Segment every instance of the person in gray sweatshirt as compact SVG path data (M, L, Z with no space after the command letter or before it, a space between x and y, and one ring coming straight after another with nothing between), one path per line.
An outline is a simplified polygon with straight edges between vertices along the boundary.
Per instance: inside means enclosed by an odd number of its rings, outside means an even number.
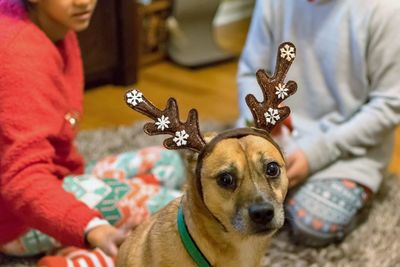
M379 188L392 153L394 130L400 121L400 30L400 0L257 0L246 43L239 63L238 78L240 116L237 126L243 126L246 120L252 120L251 113L245 102L245 96L250 93L262 101L262 95L255 77L256 71L261 68L270 73L274 70L277 50L280 43L290 40L297 48L297 56L286 78L298 82L298 93L284 101L292 109L291 118L294 130L282 145L287 157L287 170L291 188L287 204L287 212L294 239L306 245L318 247L342 240L354 227L358 212Z

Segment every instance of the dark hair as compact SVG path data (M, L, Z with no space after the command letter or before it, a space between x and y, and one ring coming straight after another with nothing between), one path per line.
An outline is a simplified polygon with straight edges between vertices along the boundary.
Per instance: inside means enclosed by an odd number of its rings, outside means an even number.
M26 8L29 8L31 5L29 1L27 0L22 0L22 2Z

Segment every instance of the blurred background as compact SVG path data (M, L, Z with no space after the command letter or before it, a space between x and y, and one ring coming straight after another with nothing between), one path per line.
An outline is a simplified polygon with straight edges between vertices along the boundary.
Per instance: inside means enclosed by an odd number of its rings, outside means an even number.
M181 116L185 117L191 107L197 108L202 120L234 121L238 115L236 92L236 71L238 58L244 43L255 0L206 0L198 1L176 0L149 0L140 2L119 0L99 0L91 25L86 31L78 33L84 62L86 84L85 107L85 115L80 129L90 129L130 124L145 117L129 109L122 100L125 90L135 87L139 89L158 106L163 107L168 97L173 96L178 100Z
M181 117L185 118L189 109L196 108L199 112L201 121L234 122L238 114L236 79L237 63L245 41L255 0L203 0L199 1L179 0L143 0L139 1L113 0L98 0L98 5L89 28L78 35L82 51L84 64L86 84L84 108L85 113L81 126L82 130L105 128L131 124L146 118L127 107L123 99L125 91L132 88L138 88L156 105L163 108L169 96L174 96L178 101ZM390 168L393 172L400 173L400 133L398 129L396 148Z

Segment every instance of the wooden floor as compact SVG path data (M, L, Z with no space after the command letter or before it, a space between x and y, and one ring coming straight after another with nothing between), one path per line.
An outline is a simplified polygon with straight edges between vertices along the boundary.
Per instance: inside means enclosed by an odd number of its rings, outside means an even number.
M138 88L149 99L158 107L163 108L168 98L172 96L177 99L181 118L186 120L186 114L191 108L195 108L199 111L200 119L226 121L233 121L238 116L236 92L235 80L236 66L236 61L215 66L194 70L183 68L168 62L164 62L144 69L140 74L138 84L132 87ZM123 96L125 91L131 87L123 87L108 86L88 91L85 98L85 116L83 122L82 129L88 129L125 124L130 124L137 120L146 118L141 115L133 111L125 105Z
M124 94L127 89L138 88L157 106L163 109L169 96L173 96L177 99L180 111L181 120L185 120L189 109L196 108L199 112L200 120L212 120L228 122L234 121L238 115L236 80L237 58L229 62L198 69L184 68L167 61L162 62L142 69L139 74L139 80L138 84L126 87L106 86L88 90L85 95L85 115L81 126L83 130L131 124L136 121L146 119L143 116L131 110L124 102ZM238 55L243 45L248 25L248 20L216 30L221 46ZM390 170L400 174L400 130L398 129L396 134L397 138L396 149L390 166Z

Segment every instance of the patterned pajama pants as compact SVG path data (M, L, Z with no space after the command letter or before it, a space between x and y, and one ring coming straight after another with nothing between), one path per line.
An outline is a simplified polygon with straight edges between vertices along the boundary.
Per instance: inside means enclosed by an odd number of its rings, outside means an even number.
M109 156L89 166L83 175L65 177L63 184L65 190L73 193L79 200L100 211L110 223L118 227L128 220L134 218L137 223L141 222L173 199L181 195L179 190L184 180L184 166L178 153L159 147L151 147L134 152L129 152L118 155ZM31 229L19 238L1 247L0 251L6 254L21 256L35 255L44 252L48 252L61 246L56 240L37 230Z
M318 247L325 246L329 244L339 242L355 227L358 213L365 205L371 194L370 190L352 181L344 179L343 180L335 179L333 180L328 180L308 181L296 190L289 194L286 207L286 215L291 228L292 235L296 242L307 246Z

